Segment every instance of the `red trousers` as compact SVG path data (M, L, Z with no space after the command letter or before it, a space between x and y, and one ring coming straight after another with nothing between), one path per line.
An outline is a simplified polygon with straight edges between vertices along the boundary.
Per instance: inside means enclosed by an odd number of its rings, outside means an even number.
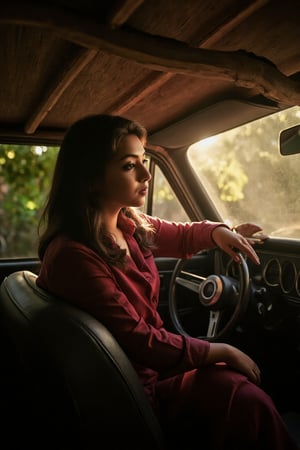
M156 398L158 410L162 421L168 430L169 435L173 437L173 448L189 449L232 450L295 450L299 448L289 434L271 398L261 389L250 381L243 375L232 370L225 365L214 365L197 370L193 370L158 382L156 386Z

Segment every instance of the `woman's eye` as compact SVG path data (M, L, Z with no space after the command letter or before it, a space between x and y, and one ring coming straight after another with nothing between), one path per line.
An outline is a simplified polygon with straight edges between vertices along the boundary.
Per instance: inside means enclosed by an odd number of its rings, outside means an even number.
M133 169L140 165L148 166L149 160L145 158L141 161L136 163L133 163L129 162L124 165L123 168L126 171L132 170Z
M136 165L132 163L128 163L124 165L123 168L125 170L130 170L134 168L135 166Z

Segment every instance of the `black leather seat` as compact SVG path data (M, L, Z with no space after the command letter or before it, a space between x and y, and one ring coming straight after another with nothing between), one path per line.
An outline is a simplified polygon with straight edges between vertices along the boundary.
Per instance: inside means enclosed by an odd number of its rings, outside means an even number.
M86 313L51 296L36 286L36 275L28 271L18 271L5 278L1 285L0 317L2 333L13 344L19 363L17 379L25 376L22 419L26 424L27 434L39 432L39 436L33 440L31 435L29 448L84 449L94 448L114 450L121 447L139 450L161 450L165 448L164 434L151 406L146 397L136 373L127 357L110 333L103 325ZM21 439L23 448L27 448L25 433ZM17 434L18 430L17 423L13 423Z

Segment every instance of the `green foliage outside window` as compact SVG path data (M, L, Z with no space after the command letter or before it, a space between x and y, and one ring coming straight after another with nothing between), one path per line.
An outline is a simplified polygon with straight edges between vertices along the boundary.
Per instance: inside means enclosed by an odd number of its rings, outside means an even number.
M262 226L267 234L280 235L287 237L300 237L300 203L298 199L300 187L299 167L300 155L284 157L279 153L279 131L299 123L300 113L299 107L294 107L287 110L274 114L221 134L195 144L189 148L189 157L194 168L225 221L232 225L239 223L252 221Z
M0 144L0 257L21 257L34 256L37 242L37 225L42 207L50 185L58 148L54 147L20 145Z

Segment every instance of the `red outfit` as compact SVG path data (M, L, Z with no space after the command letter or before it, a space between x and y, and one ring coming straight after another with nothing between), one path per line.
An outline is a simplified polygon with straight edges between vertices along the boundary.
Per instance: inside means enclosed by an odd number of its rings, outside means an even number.
M186 258L205 248L211 248L215 246L211 236L212 231L218 224L207 221L195 223L176 224L148 217L155 229L157 249L153 251L142 251L134 237L135 227L131 220L120 216L118 225L122 230L131 254L126 271L107 264L99 255L89 248L64 236L58 236L49 245L45 254L37 282L40 287L85 310L98 319L110 330L128 355L140 378L149 399L163 420L171 423L178 413L192 412L197 421L203 417L213 425L214 449L224 449L226 438L230 449L293 450L297 448L291 441L271 400L263 391L248 381L246 377L231 370L227 366L217 365L204 368L209 347L209 342L195 338L178 335L166 330L157 311L159 296L159 276L153 256L164 256ZM230 436L234 436L234 441L230 441ZM238 442L238 446L234 447L234 442Z

